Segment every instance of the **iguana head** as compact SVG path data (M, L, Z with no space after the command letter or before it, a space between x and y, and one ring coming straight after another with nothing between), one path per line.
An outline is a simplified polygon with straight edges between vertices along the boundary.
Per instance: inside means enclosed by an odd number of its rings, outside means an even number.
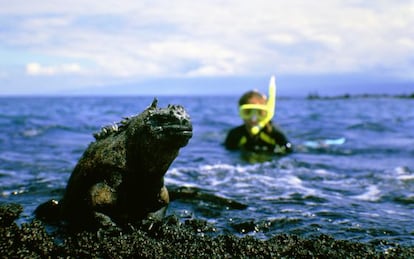
M133 168L138 167L146 169L146 173L156 176L160 176L164 174L178 154L180 148L186 146L193 133L191 120L189 115L181 105L169 105L165 108L158 108L156 98L151 105L139 115L131 118L126 127L126 133L128 164Z
M189 115L181 105L169 105L165 108L158 108L156 98L148 109L143 113L147 115L143 119L143 126L144 134L155 141L163 142L171 147L184 147L192 136L192 124Z

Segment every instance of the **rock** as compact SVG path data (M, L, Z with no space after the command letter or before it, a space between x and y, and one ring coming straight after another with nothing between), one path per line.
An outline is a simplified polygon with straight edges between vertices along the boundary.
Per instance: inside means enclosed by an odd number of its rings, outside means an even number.
M43 224L36 220L30 223L25 223L20 227L13 223L9 225L0 225L0 257L5 258L212 258L351 258L414 258L414 246L403 246L385 241L381 241L377 244L335 239L329 236L323 235L307 238L300 237L295 235L280 234L265 240L249 235L236 236L232 234L222 234L218 235L210 224L201 220L189 220L182 223L175 216L169 216L163 219L146 219L137 229L123 230L103 228L96 232L85 231L73 233L47 232ZM11 208L6 205L0 206L0 215L8 214Z
M231 199L221 197L213 193L209 193L207 190L203 190L199 188L195 187L191 187L183 186L185 187L170 188L170 198L173 202L173 200L189 200L193 202L200 201L213 204L220 207L231 209L243 210L247 208L247 205Z
M6 204L2 205L0 212L0 225L3 226L7 226L11 224L14 220L18 218L20 214L23 210L23 207L19 204L13 203L9 203L11 204Z
M177 156L180 148L186 146L192 135L192 125L189 116L181 105L170 105L166 108L157 108L157 100L154 99L153 103L139 115L129 117L116 124L105 127L98 133L94 135L96 140L90 144L76 165L68 182L64 196L60 202L50 201L39 206L35 212L38 218L45 220L55 220L60 217L75 226L98 228L102 226L114 226L138 221L150 216L162 216L169 202L169 195L164 183L164 176L171 164Z

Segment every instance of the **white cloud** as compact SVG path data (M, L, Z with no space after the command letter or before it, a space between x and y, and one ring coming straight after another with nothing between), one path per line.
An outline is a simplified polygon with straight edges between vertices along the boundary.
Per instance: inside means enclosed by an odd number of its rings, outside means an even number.
M271 41L277 44L288 45L297 44L299 39L295 36L291 34L285 33L279 33L277 34L271 35L268 37L270 41Z
M26 65L26 72L28 75L35 76L41 75L52 76L63 74L77 74L82 73L82 70L80 65L75 63L63 64L58 65L54 66L45 66L40 64L36 62L31 62Z
M33 75L52 75L68 73L91 73L92 77L106 76L123 77L186 76L243 75L258 75L278 73L329 73L373 71L380 66L390 73L401 76L399 71L413 69L414 49L413 39L408 35L414 35L414 9L411 1L357 1L329 0L314 2L303 0L281 1L259 0L253 1L166 1L162 0L148 1L117 1L113 0L93 1L73 0L68 6L56 1L46 0L39 2L17 0L11 1L0 0L0 17L13 20L10 30L0 30L0 43L25 51L63 59L88 61L88 71L75 63L73 67L43 65L41 60L27 66L27 73Z

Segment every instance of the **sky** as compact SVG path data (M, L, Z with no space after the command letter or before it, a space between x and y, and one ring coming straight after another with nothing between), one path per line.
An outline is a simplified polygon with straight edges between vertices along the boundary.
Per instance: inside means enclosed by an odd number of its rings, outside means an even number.
M414 92L414 0L321 0L317 1L299 0L229 0L225 1L215 0L147 0L134 1L110 0L73 0L66 2L51 0L0 0L0 95L61 95L82 94L89 95L144 94L232 94L255 88L265 91L271 75L276 75L278 91L287 94L316 92L327 93L340 93L354 90L378 92Z

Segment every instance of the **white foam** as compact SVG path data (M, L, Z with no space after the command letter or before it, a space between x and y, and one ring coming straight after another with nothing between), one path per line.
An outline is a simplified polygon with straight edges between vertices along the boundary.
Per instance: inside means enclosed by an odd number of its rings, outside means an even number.
M414 180L414 173L410 171L407 167L401 166L397 167L394 170L397 175L396 179L403 181L409 181Z
M379 200L381 196L381 192L378 188L378 187L374 185L369 185L366 192L359 195L353 196L354 199L366 201L373 201L371 202L377 201Z
M397 178L402 181L407 181L414 180L414 175L404 175L402 176L398 176Z
M28 137L34 137L42 134L43 132L42 130L38 129L28 129L22 132L22 134L23 136Z
M220 163L221 164L201 165L197 167L175 168L171 168L169 173L166 176L166 184L172 184L181 186L190 184L197 187L214 191L218 194L231 197L244 197L256 200L278 200L282 198L291 199L293 194L299 194L302 196L323 196L317 189L305 185L306 181L301 179L294 170L281 169L267 164L239 165L235 165ZM319 172L324 174L329 172Z

